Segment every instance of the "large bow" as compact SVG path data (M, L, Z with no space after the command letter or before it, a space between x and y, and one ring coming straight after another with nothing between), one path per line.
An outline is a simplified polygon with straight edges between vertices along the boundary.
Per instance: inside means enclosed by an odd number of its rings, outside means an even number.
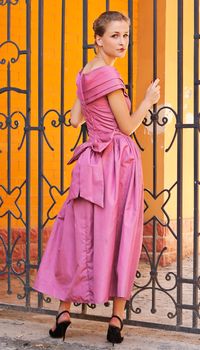
M70 164L79 159L80 155L81 158L76 164L72 171L72 179L69 192L69 195L67 199L67 202L80 196L85 199L102 207L104 207L104 175L103 170L102 157L101 153L105 150L112 141L113 137L116 132L114 129L111 133L107 134L100 135L96 135L77 147L74 152L73 157L69 160L67 164Z

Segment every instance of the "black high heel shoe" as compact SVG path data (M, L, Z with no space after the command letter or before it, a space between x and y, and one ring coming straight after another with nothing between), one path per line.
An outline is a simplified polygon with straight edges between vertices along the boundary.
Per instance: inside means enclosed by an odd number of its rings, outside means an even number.
M49 331L49 335L53 338L63 338L63 342L65 339L65 334L68 327L71 323L71 321L65 321L58 323L58 320L61 315L65 313L68 313L70 315L69 311L66 310L59 313L56 318L56 327L54 331L51 328Z
M123 323L119 316L115 315L112 315L111 320L114 317L118 319L120 322L121 327L120 328L116 326L112 325L109 325L107 335L107 340L113 344L113 347L115 343L121 343L123 341L124 337L121 336L121 331L123 327Z

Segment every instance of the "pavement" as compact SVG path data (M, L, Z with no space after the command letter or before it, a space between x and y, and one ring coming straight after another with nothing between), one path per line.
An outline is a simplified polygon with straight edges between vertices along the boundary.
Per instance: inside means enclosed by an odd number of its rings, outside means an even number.
M54 317L49 315L44 315L27 312L20 312L12 310L8 310L0 309L0 350L51 350L81 350L86 349L90 350L107 349L113 349L113 345L106 341L107 324L103 322L89 321L88 320L72 319L72 325L68 328L65 341L49 338L48 331L54 322ZM182 333L144 328L125 325L123 331L124 339L123 343L115 345L114 349L119 350L129 349L142 350L187 350L200 349L200 334L194 334Z

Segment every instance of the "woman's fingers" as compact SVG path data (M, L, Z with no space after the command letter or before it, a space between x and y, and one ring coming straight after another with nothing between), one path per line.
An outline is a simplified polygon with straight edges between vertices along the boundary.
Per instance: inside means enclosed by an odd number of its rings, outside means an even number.
M155 79L155 81L151 83L147 89L145 97L146 96L150 102L151 106L152 105L158 102L160 98L160 87L159 82L160 84L160 79L159 78Z
M159 84L160 80L157 78L156 80L149 85L148 89L154 89L152 90L156 89L160 89L160 85Z
M154 86L157 86L159 84L160 80L158 77L153 83Z

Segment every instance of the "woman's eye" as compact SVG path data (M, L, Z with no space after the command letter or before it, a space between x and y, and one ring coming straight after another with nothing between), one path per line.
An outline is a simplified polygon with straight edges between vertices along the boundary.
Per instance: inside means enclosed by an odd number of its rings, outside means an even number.
M117 34L113 34L112 37L114 38L118 38L120 36ZM123 37L127 37L125 38L129 37L129 34L124 34Z

